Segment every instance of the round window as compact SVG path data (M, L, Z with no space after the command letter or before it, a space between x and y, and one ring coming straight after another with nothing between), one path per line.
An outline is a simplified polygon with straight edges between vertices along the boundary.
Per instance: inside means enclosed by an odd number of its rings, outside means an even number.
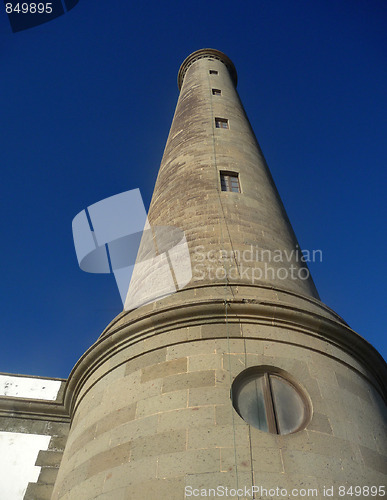
M292 383L284 373L267 367L268 368L249 368L237 376L232 385L231 394L233 406L238 413L247 423L260 430L276 434L287 434L295 432L305 427L310 413L307 398L296 385Z

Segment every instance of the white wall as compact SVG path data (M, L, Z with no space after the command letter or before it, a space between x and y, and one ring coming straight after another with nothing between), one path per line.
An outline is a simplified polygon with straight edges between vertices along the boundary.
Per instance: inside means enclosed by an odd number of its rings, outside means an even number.
M55 400L57 396L61 383L61 381L48 379L6 375L0 375L0 396L8 396L26 398L32 399Z
M9 432L0 432L0 500L23 500L28 483L37 481L41 468L34 465L40 450L47 450L51 436L26 434Z

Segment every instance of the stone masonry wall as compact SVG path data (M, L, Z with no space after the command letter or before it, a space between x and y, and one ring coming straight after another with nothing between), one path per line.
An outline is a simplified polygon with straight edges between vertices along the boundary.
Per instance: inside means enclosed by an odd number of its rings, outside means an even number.
M383 421L383 401L377 390L378 385L360 363L333 343L311 332L232 319L229 323L212 321L190 327L178 328L151 335L114 355L89 378L78 395L72 428L52 500L119 500L151 498L179 500L184 498L185 488L249 487L253 484L269 488L280 486L289 491L293 488L317 488L321 493L324 486L383 484L385 465L385 429ZM230 391L232 380L247 367L263 365L283 369L303 387L312 402L312 417L306 429L289 435L272 435L249 426L238 415L231 404Z

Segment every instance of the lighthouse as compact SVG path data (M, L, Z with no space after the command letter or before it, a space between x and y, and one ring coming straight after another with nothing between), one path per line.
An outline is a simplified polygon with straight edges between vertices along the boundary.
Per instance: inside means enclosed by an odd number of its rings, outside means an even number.
M237 92L237 72L231 60L219 50L201 49L188 56L178 71L179 97L149 209L146 234L153 230L153 238L143 236L123 312L115 318L75 366L65 386L64 404L72 423L54 488L52 500L180 500L191 497L262 498L290 498L297 496L342 496L341 492L360 487L363 496L384 484L386 444L386 364L376 350L321 301L262 152ZM172 244L157 245L158 228L171 228L166 234L182 233L189 258L183 260ZM175 287L175 293L157 295L157 288L167 277ZM158 250L160 259L148 258L150 241ZM187 278L179 287L179 272L183 270Z

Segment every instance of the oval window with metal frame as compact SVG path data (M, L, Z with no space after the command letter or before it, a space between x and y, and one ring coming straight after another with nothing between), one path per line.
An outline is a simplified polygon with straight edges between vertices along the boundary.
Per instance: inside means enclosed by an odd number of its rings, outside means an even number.
M305 428L311 416L311 408L306 394L291 379L284 371L270 367L253 367L244 371L237 376L232 384L231 395L233 406L242 419L252 426L262 431L278 434L290 434Z

